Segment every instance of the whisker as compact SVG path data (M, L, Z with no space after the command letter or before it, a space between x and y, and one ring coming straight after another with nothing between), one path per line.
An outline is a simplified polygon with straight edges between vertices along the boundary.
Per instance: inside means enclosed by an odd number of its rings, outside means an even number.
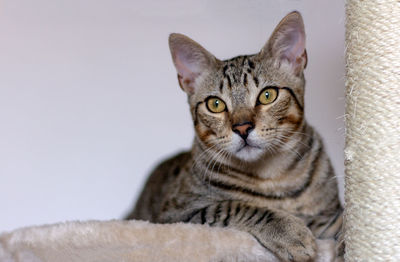
M283 135L284 134L278 134L278 139L283 139L281 138L287 139L291 138L291 137ZM312 147L302 141L300 140L298 140L297 143L301 144L308 148Z
M282 146L282 148L290 151L291 152L296 154L299 158L303 156L301 154L294 149L287 146L287 144L278 139L272 142L275 143L279 143L278 145Z
M208 153L216 147L217 147L217 144L214 144L214 145L209 148L208 148L202 152L199 156L196 157L196 159L194 159L194 162L191 168L192 171L196 165L197 167L197 165L200 161L201 160L202 160L205 155L206 157Z

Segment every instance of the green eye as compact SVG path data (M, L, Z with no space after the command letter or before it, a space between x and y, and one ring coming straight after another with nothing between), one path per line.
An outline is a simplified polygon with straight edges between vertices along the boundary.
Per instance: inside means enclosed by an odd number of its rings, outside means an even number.
M225 103L220 99L216 97L211 97L206 100L206 103L208 110L214 113L221 113L221 112L225 111L226 107Z
M272 88L265 88L260 94L258 99L259 103L266 105L267 104L274 102L277 97L278 94L276 89Z

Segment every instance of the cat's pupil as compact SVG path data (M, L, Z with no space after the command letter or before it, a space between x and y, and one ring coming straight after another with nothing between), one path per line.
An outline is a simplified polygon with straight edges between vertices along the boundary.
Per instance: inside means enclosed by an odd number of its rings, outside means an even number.
M218 108L219 104L219 100L215 100L214 104L215 108Z
M266 93L265 91L265 95L266 99L269 99L270 95L271 94L267 91Z

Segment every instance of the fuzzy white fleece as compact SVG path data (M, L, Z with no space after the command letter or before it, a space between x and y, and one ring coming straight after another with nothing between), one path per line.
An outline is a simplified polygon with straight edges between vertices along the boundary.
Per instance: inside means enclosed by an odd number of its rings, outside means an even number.
M176 224L153 224L142 221L99 221L71 222L24 228L0 235L0 262L7 262L123 262L218 262L222 261L229 262L239 262L278 261L275 257L261 246L247 233L231 229L213 228L206 226L180 223ZM319 262L331 261L333 255L330 251L334 241L318 241L319 251Z

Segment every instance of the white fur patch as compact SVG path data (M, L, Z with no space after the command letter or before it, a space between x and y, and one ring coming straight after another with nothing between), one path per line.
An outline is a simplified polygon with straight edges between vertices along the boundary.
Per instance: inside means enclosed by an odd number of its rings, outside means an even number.
M250 162L253 161L257 160L264 155L265 151L263 148L259 147L259 144L257 135L255 130L251 132L250 133L246 141L247 141L247 146L244 140L238 135L234 133L232 137L231 146L229 150L232 153L238 158L242 160Z

